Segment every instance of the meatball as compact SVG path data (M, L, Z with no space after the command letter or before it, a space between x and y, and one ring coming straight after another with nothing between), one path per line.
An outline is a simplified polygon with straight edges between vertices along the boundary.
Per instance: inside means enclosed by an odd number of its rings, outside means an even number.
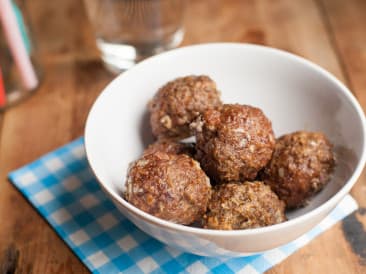
M168 83L159 89L157 93L149 104L150 115L150 121L153 133L156 137L161 138L161 137L181 139L192 135L190 130L189 125L202 112L211 107L215 107L221 105L220 94L216 87L215 82L207 76L188 76L186 77L178 78Z
M235 104L234 105L226 104L218 108L205 111L191 126L195 130L197 142L196 146L197 152L196 158L200 161L202 167L211 178L217 182L223 182L253 180L256 176L259 170L263 168L271 158L275 143L275 139L270 120L266 117L260 109L251 106Z
M158 152L146 155L132 164L128 171L125 194L124 196L126 200L138 208L157 217L176 223L183 224L189 224L201 218L207 209L207 205L211 195L211 187L209 179L201 169L199 163L188 156L183 154L178 155Z
M270 187L259 181L254 182L232 183L223 184L215 186L212 196L208 206L208 211L205 215L203 220L204 224L204 228L228 230L253 228L271 225L283 222L287 219L284 213L285 209L285 205L283 201L279 200L275 193L271 191Z
M330 175L335 164L335 159L332 150L332 146L323 133L301 131L285 135L279 138L276 143L273 157L260 176L284 202L289 209L304 206L309 198L315 193L321 190L330 179Z
M162 139L148 146L143 153L143 155L151 154L156 152L158 151L173 154L185 154L192 157L195 153L195 148L193 143L185 143L177 142L173 140L166 139Z

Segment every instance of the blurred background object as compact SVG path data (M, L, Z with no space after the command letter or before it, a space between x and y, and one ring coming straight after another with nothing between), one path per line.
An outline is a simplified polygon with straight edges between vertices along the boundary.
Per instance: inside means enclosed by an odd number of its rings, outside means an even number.
M117 73L129 68L139 61L150 56L175 47L181 43L184 33L183 28L184 0L84 0L84 4L95 33L96 41L97 46L101 52L101 56L103 61L109 70Z
M26 16L25 8L16 1L8 0L0 0L0 88L0 110L4 109L18 102L32 93L39 85L39 74L38 67L35 60L34 47L32 43L30 30Z

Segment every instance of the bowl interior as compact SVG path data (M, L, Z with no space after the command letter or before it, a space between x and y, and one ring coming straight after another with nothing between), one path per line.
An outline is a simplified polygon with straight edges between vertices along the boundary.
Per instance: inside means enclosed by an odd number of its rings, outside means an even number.
M93 169L102 184L110 191L118 194L122 192L129 163L139 157L145 146L152 141L146 105L157 89L167 82L177 77L193 74L207 74L216 82L225 103L240 103L260 107L271 120L276 136L299 130L321 131L325 133L334 145L338 161L332 181L306 207L290 212L288 218L292 219L312 210L326 201L341 189L353 173L363 153L364 132L363 122L353 104L354 100L340 83L320 68L302 59L280 51L259 46L230 44L213 44L179 49L151 58L116 78L104 91L93 106L88 118L85 135L88 158Z

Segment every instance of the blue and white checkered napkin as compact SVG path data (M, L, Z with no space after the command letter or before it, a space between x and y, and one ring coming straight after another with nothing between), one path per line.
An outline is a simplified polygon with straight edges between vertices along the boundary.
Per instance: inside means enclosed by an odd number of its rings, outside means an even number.
M86 266L94 273L141 273L152 272L159 273L163 272L170 273L201 273L205 272L218 273L262 273L283 260L318 235L349 214L357 208L357 204L350 196L346 196L336 209L317 226L309 232L296 240L282 247L254 256L239 258L216 258L202 257L185 253L166 246L142 232L123 216L101 190L88 165L85 154L83 139L81 138L52 152L33 162L11 173L9 177L14 184L43 216Z

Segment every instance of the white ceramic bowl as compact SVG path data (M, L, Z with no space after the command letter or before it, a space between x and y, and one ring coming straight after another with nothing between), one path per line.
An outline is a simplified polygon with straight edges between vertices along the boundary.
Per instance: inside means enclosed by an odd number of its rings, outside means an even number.
M180 248L187 252L208 256L243 256L271 249L291 241L305 233L324 218L349 191L359 176L365 163L365 122L364 115L359 105L348 89L333 76L318 66L297 56L275 49L254 45L221 43L192 46L178 49L147 59L119 76L106 87L93 106L88 117L85 133L85 142L88 160L103 189L123 214L142 230L168 245ZM338 162L332 181L318 194L313 198L308 206L288 214L289 220L283 223L262 228L232 231L209 230L180 225L159 219L140 210L125 201L122 196L128 164L139 157L144 148L151 140L151 136L146 105L160 86L177 77L191 74L206 74L216 81L224 102L248 104L260 107L271 120L276 136L302 129L307 130L324 132L335 146Z

